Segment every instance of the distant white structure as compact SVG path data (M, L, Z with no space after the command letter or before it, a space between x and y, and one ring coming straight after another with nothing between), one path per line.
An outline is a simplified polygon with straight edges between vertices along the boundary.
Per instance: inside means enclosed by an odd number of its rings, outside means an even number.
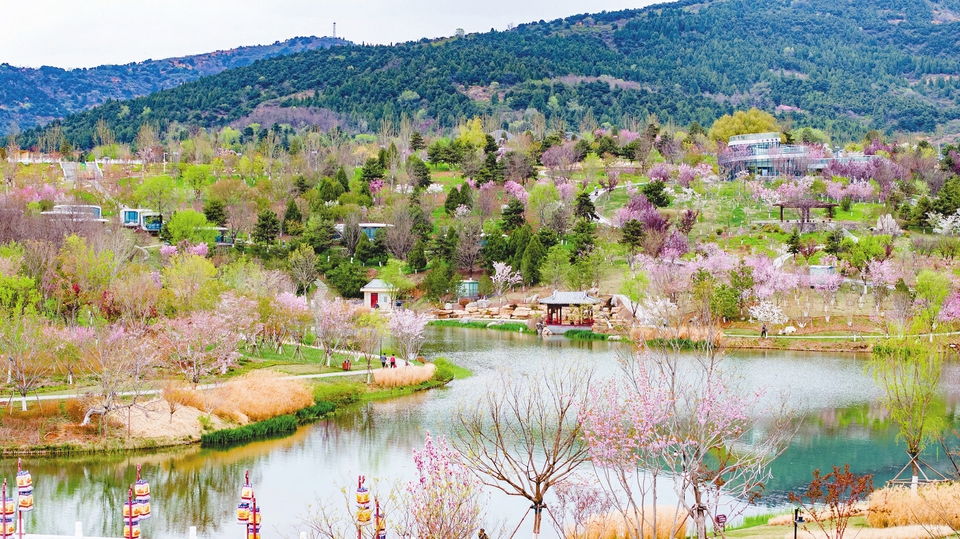
M374 279L360 289L364 296L363 304L368 307L381 310L383 312L392 312L395 292L395 287L391 284L380 279Z

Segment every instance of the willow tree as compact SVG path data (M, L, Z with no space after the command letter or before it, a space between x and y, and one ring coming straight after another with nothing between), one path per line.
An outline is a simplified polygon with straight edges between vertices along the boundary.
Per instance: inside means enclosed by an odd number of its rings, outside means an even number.
M584 368L562 371L558 369L526 376L504 371L488 392L478 402L460 409L455 420L458 432L454 444L468 466L484 484L500 490L508 495L521 497L531 502L534 514L533 539L539 536L547 492L570 476L578 466L589 458L589 451L583 440L583 430L579 417L586 408L587 392L592 377Z
M920 466L920 454L929 443L938 440L941 432L945 426L943 416L936 413L943 362L943 352L913 338L908 337L903 339L890 339L877 344L874 348L870 368L876 380L884 392L882 403L888 409L891 420L899 426L899 438L905 442L912 470L911 490L916 491L919 482Z

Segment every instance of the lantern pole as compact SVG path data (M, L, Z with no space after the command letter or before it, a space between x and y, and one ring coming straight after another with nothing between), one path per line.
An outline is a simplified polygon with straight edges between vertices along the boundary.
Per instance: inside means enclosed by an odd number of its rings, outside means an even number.
M258 539L258 535L257 531L258 527L257 508L255 494L252 498L252 502L251 506L252 508L251 519L253 523L252 528L253 532L252 533L253 537L248 537L248 539Z
M7 496L6 497L7 490L7 482L6 477L3 482L2 491L2 509L0 509L2 512L2 535L3 539L7 539L7 527L6 516Z
M133 522L133 485L131 485L128 491L128 521L130 537L129 539L134 539Z
M17 510L18 528L19 538L23 539L23 519L22 514L18 506ZM22 469L22 459L18 457L18 476ZM19 496L19 488L18 490L18 498Z

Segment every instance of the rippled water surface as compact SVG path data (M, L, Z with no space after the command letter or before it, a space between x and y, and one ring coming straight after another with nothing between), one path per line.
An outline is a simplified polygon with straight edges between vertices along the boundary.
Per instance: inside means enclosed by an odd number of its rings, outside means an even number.
M305 427L288 438L253 443L226 451L192 448L129 456L110 455L69 458L33 458L23 460L34 476L36 509L27 516L26 532L73 535L75 520L83 521L87 535L119 536L120 508L139 462L152 486L154 518L143 525L144 538L186 537L188 526L196 525L201 538L240 537L244 529L233 522L243 471L249 469L263 513L265 537L295 537L311 502L341 497L341 488L352 488L359 473L375 479L380 485L412 479L411 449L422 446L424 433L449 434L450 420L457 407L478 399L500 369L509 368L518 376L534 376L543 365L580 363L594 370L596 380L618 375L618 357L626 346L603 342L574 342L557 336L544 341L532 336L496 331L430 327L425 356L445 356L475 372L472 378L454 381L449 387L388 401L357 406L323 422ZM902 447L874 403L880 392L857 356L782 352L756 353L733 352L730 359L745 392L765 386L767 399L787 398L807 418L788 450L773 465L774 477L765 495L768 504L782 503L788 491L800 489L809 481L812 470L850 462L854 471L875 473L878 484L892 477L907 461ZM512 529L528 507L523 501L491 491L490 512ZM960 392L960 377L954 365L944 373L948 410L955 408ZM0 462L0 473L13 481L17 463L8 460ZM929 459L945 466L934 450ZM544 539L555 536L552 530L544 529Z

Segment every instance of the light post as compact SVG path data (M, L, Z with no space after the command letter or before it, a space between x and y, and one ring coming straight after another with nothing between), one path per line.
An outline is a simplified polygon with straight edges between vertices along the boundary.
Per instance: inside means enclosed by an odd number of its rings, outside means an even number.
M794 511L794 539L797 539L799 525L805 523L805 521L800 511L800 508L796 508Z

